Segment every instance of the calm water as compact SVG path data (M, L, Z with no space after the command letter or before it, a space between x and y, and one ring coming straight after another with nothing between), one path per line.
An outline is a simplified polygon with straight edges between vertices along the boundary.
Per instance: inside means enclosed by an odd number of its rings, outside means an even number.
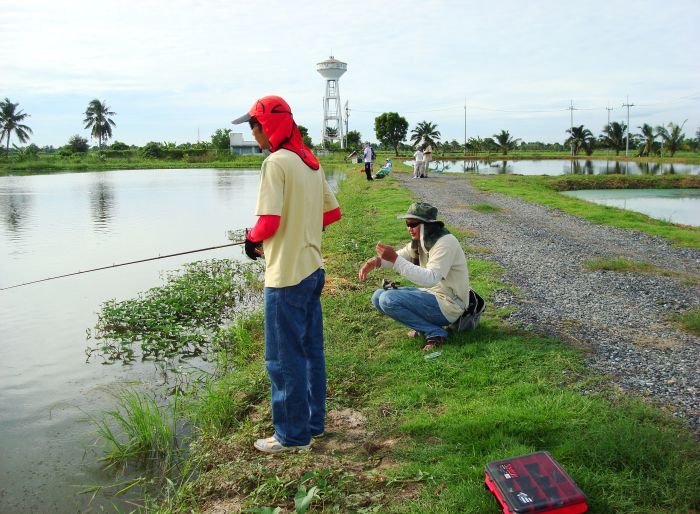
M93 447L95 429L87 419L112 407L109 391L128 381L161 382L161 378L152 365L104 366L96 362L85 363L86 329L94 325L100 304L110 298L125 299L160 283L159 273L193 260L213 258L243 258L241 249L235 247L84 274L0 292L0 509L1 513L97 511L120 501L101 493L89 504L89 496L77 494L86 486L112 483L115 475L100 468ZM253 170L132 170L119 171L0 177L0 287L101 266L227 243L226 231L252 226L260 172ZM328 175L332 186L339 176Z
M577 159L573 160L532 160L466 161L459 161L437 160L430 163L430 169L435 172L495 174L544 175L554 176L569 174L609 174L613 173L634 175L649 174L700 174L700 165L678 164L667 164L624 162L619 162L603 160L594 160ZM405 161L405 164L412 166L412 161Z
M623 190L618 189L612 190L581 190L564 192L564 194L596 203L640 212L654 218L687 225L700 226L700 190L694 189L672 189L668 190L648 189Z

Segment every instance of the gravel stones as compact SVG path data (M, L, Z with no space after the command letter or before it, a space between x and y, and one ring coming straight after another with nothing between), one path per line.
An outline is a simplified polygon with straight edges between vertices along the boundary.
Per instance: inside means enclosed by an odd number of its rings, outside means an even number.
M700 339L679 329L669 319L672 315L700 305L700 288L688 282L700 283L700 250L674 247L667 241L634 231L596 224L555 209L500 194L476 191L462 175L431 175L428 180L411 180L407 175L397 173L396 177L419 199L439 208L439 215L449 224L472 231L477 235L469 240L469 245L488 248L491 252L478 253L475 257L499 263L505 270L504 281L514 288L516 294L506 290L496 291L492 301L496 307L515 307L510 319L523 328L547 335L552 335L588 348L587 361L595 369L609 375L611 380L624 389L635 391L669 407L675 415L686 419L694 430L700 429L700 409L698 371L700 364ZM641 273L584 270L584 261L597 258L620 257L647 263L682 276ZM488 203L500 208L501 212L486 215L468 207L480 203Z

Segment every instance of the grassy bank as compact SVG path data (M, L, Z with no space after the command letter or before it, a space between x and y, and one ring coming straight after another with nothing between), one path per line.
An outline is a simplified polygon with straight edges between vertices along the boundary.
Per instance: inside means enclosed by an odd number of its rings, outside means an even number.
M478 189L511 195L559 209L574 215L582 217L596 223L636 230L668 239L678 246L700 248L700 229L692 227L682 226L651 218L641 213L595 204L560 194L559 191L588 189L681 188L700 188L700 177L685 175L633 176L611 175L587 176L574 176L570 175L554 177L506 175L496 176L470 176L469 180Z
M471 153L465 156L463 151L455 152L434 151L432 160L484 160L489 161L512 160L571 160L572 156L569 151L558 151L517 150L511 151L506 155L496 151ZM624 162L687 164L700 164L700 153L687 151L677 152L673 157L667 156L637 157L633 151L625 158L624 152L620 155L602 150L595 150L592 155L580 154L572 158L579 160L606 160ZM386 157L413 160L413 152L402 150L397 158L394 152L379 151L378 162L383 162Z
M161 158L145 158L137 154L127 157L106 155L101 156L96 152L63 157L53 154L47 155L41 154L33 158L20 160L11 155L9 162L5 155L0 156L0 174L63 171L91 171L129 169L228 168L258 168L263 159L262 155L222 155L218 158L215 153L187 156L181 159ZM533 151L514 151L505 156L494 152L485 152L464 156L463 152L439 152L433 155L435 160L471 160L478 159L487 161L536 159L548 159L571 160L569 152ZM608 154L604 151L596 151L590 156L580 155L575 159L590 159L652 163L700 164L700 154L693 152L679 152L673 157L632 157L616 156L612 153ZM412 152L402 152L398 158L394 152L378 152L376 163L382 164L387 157L399 160L413 160ZM331 153L320 158L323 163L342 165L349 151Z
M163 512L203 511L217 507L231 512L241 508L281 507L293 511L295 494L310 495L312 512L501 512L483 485L483 468L488 461L538 450L548 450L560 461L590 498L591 512L691 512L700 508L699 447L686 427L643 400L607 387L604 378L593 374L584 367L579 352L560 342L516 331L499 320L502 313L489 309L478 330L453 337L436 359L426 360L420 351L420 343L406 336L406 329L373 311L368 299L382 277L397 278L386 272L373 272L368 283L357 282L357 269L378 240L396 244L407 241L406 228L394 217L411 203L410 194L391 179L367 183L360 174L350 173L339 194L344 217L323 235L328 283L323 296L329 387L327 437L316 441L313 450L304 454L262 455L252 448L253 439L271 434L268 382L265 375L259 318L253 318L244 329L254 344L246 349L236 370L209 384L187 408L197 420L199 437L192 447L191 463L197 470L192 479L165 489L158 505L152 504L148 510ZM492 265L469 256L473 287L488 298L499 285L499 270ZM467 246L466 234L458 233Z
M33 160L17 161L7 161L7 159L0 161L0 175L11 174L53 172L88 171L97 171L131 169L174 169L197 168L259 168L264 157L254 155L239 156L218 160L214 158L205 160L195 159L178 159L124 158L101 158L96 154L89 154L84 156L62 158L58 157L44 157Z

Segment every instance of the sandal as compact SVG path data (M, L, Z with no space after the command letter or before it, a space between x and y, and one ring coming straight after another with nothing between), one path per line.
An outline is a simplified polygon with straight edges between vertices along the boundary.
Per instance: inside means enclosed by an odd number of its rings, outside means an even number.
M408 331L407 336L410 338L414 338L419 336L420 334L420 333L413 329L412 329Z
M426 343L423 347L423 352L429 352L437 349L445 343L446 338L442 336L431 336L426 339Z

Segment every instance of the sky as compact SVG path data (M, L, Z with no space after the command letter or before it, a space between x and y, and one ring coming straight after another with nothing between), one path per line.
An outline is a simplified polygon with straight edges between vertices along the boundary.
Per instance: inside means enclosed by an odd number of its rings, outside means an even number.
M40 146L63 146L73 134L90 137L82 122L88 102L97 97L116 111L113 140L139 145L150 141L182 143L208 139L217 128L234 128L229 121L243 113L261 96L277 93L291 104L296 122L307 127L314 142L320 142L325 84L315 65L332 55L348 65L339 83L341 102L350 105L349 129L360 131L363 140L375 141L374 118L384 112L397 112L409 121L409 133L420 120L436 123L442 139L464 141L466 104L466 137L490 137L503 129L523 141L564 142L571 120L598 135L607 121L626 121L629 102L629 125L635 133L644 122L654 126L685 122L684 132L692 138L700 125L700 0L635 1L604 0L460 1L337 1L141 0L0 0L0 99L8 98L31 116L25 122L34 130L30 141ZM241 127L247 140L252 138L246 126Z

